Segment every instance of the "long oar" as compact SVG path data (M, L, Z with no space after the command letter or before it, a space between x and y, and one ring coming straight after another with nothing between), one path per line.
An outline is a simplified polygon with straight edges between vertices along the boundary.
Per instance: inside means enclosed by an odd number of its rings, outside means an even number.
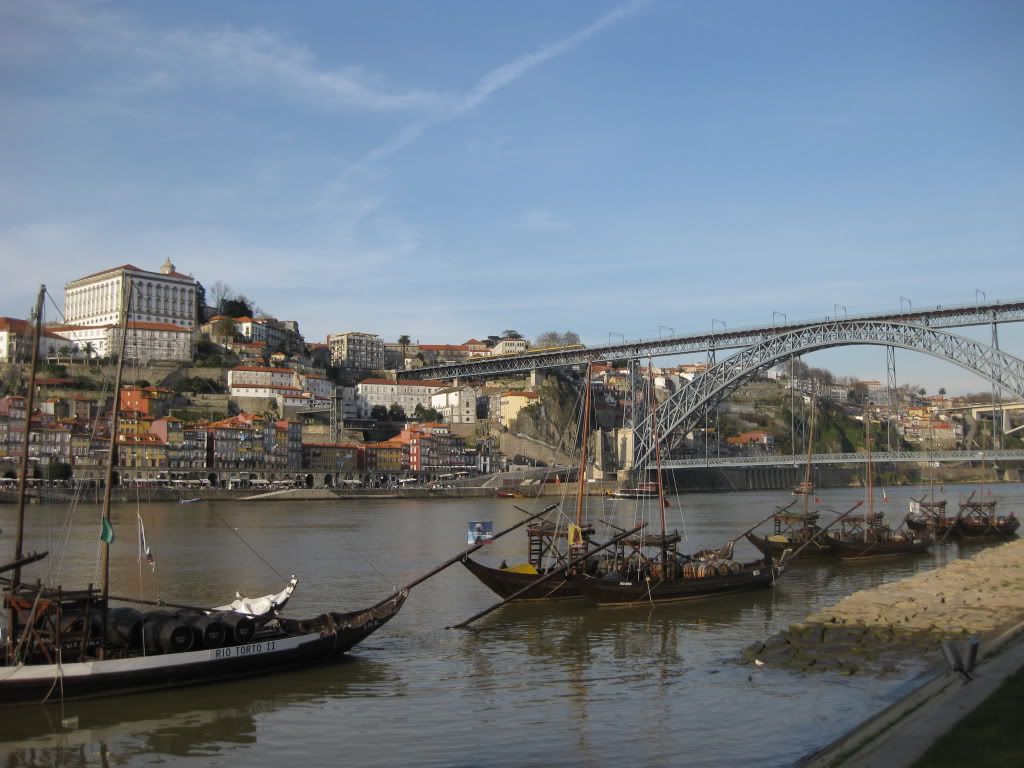
M615 544L619 541L637 532L646 527L647 523L642 523L632 529L620 534L609 541L594 549L590 550L566 564L549 572L543 576L525 586L506 598L460 623L446 627L446 629L463 628L480 618L488 614L531 589L563 573L569 568L587 559L597 553Z
M796 558L802 551L830 528L864 504L863 500L857 502L848 510L835 518L827 525L816 533L788 557L781 559L779 565L781 566Z
M510 532L546 514L556 508L559 504L552 504L544 509L505 529L491 536L491 538L472 545L397 590L395 594L409 590L461 560L468 555ZM392 599L393 595L373 605L370 609L383 605Z

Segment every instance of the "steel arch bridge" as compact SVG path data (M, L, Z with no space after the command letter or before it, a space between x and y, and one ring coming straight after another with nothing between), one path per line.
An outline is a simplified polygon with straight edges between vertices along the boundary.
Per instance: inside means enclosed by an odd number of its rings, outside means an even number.
M657 412L657 434L663 439L677 429L684 434L695 428L707 408L724 399L757 374L793 356L829 348L852 345L877 345L917 351L955 364L982 377L1024 400L1024 361L995 348L964 337L925 326L874 320L843 319L804 327L766 339L731 356L701 374L659 406ZM647 419L640 419L635 433L634 450L634 467L645 467L655 447Z

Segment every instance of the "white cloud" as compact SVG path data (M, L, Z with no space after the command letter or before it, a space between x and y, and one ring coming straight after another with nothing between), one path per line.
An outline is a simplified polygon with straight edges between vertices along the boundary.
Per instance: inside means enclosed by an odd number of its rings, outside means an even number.
M360 170L367 165L394 155L413 143L430 128L455 119L479 107L498 91L512 84L540 65L574 50L605 29L614 25L635 13L647 4L649 0L633 0L612 10L585 27L559 41L544 46L533 52L523 55L484 74L470 90L457 99L451 107L434 117L420 120L406 126L392 139L367 153L349 169L349 173Z

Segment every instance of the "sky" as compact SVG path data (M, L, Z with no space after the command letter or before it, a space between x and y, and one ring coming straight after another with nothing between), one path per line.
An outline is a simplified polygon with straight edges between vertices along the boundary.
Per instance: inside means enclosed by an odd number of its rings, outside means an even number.
M684 0L479 2L475 0L345 2L0 0L0 315L25 317L41 281L57 295L74 278L128 262L155 271L167 259L208 286L223 281L274 317L297 320L308 342L351 329L431 343L457 343L514 328L529 339L549 330L574 331L590 344L768 322L900 309L1020 298L1024 263L1024 4L1014 1L688 2ZM985 391L989 384L944 362L899 352L896 378L934 390ZM812 355L805 361L841 374L886 380L885 350L858 348ZM1001 348L1024 357L1024 328L1001 327ZM987 327L963 334L990 339Z

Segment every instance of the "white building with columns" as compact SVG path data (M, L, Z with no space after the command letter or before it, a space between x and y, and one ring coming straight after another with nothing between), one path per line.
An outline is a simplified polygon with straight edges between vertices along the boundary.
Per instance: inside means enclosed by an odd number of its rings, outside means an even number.
M65 286L65 323L72 326L110 326L120 322L125 292L126 281L131 281L133 289L129 321L173 326L191 333L195 329L197 306L197 282L193 277L178 272L168 258L158 272L147 271L130 264L115 267L74 280Z

